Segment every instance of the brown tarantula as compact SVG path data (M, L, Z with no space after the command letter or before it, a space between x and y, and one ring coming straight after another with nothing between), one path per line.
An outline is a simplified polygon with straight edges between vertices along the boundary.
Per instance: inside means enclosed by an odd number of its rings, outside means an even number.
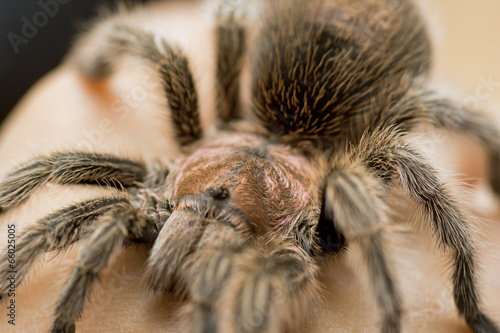
M146 277L154 291L175 293L193 305L192 332L280 332L292 326L302 310L319 296L318 263L326 257L343 252L350 241L359 244L371 278L374 293L382 315L381 330L385 333L401 331L402 303L385 254L381 228L388 219L385 201L393 188L400 187L428 219L440 245L451 251L453 262L453 294L457 310L475 333L500 332L496 325L481 311L476 283L474 251L466 221L448 187L440 181L430 163L406 142L404 134L420 122L467 133L487 147L491 163L490 181L495 192L500 190L499 133L484 116L467 110L427 88L426 81L432 51L426 29L413 4L404 0L274 0L262 3L260 23L251 32L234 11L223 9L217 17L216 100L217 120L212 134L202 133L195 82L183 51L160 37L115 17L100 22L76 47L70 59L89 80L105 80L116 71L122 58L133 58L146 64L161 80L176 135L183 155L170 163L150 165L116 156L79 152L63 152L34 158L9 173L0 185L0 213L21 205L32 193L47 183L98 185L122 189L121 196L99 197L58 210L26 229L18 240L16 271L18 284L45 251L61 251L77 241L82 241L79 258L57 306L52 332L73 332L92 285L115 251L132 242L152 243ZM240 73L244 66L250 66L251 103L242 103ZM7 295L9 264L7 251L0 257L0 296ZM247 320L255 312L261 315L257 321Z

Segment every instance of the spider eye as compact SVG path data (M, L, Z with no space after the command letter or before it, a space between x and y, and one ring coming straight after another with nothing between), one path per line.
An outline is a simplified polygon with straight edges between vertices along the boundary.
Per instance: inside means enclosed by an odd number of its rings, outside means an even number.
M208 189L206 192L207 195L216 200L221 200L219 201L226 200L230 197L229 189L226 188L221 186L217 186L219 187L213 187Z

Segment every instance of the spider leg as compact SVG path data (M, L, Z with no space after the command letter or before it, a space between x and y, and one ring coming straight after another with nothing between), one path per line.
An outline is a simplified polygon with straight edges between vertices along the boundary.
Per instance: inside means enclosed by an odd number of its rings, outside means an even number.
M493 120L483 113L468 110L458 104L444 98L439 97L436 93L428 92L416 96L412 96L397 106L394 111L389 112L386 119L390 119L389 123L397 123L403 130L409 130L422 121L428 122L437 127L459 132L465 133L470 136L484 146L489 156L489 180L493 190L500 195L500 131Z
M240 84L239 79L246 47L245 44L246 33L244 27L239 23L234 10L227 5L220 8L216 30L217 64L216 70L217 98L217 108L220 120L225 123L235 119L241 118L241 112L239 103L240 91ZM227 9L228 13L224 12Z
M146 174L146 170L143 164L126 159L101 154L68 152L70 153L56 153L46 156L41 156L21 165L10 173L6 177L0 184L0 214L17 206L27 200L32 193L47 182L62 184L92 184L112 186L118 188L135 187L137 182L141 182Z
M435 169L416 152L406 145L402 144L394 144L371 151L366 158L366 162L375 172L392 173L399 175L402 186L423 210L431 222L440 243L445 247L453 251L454 272L452 276L454 300L459 313L466 321L470 327L475 333L492 332L500 332L496 325L479 309L479 298L476 285L475 270L474 248L471 241L465 218L457 207L456 203L446 188L437 177Z
M79 203L60 210L45 217L40 220L35 224L27 228L19 238L16 249L16 263L15 267L11 267L7 251L3 252L0 258L0 299L7 294L9 287L7 277L10 271L15 271L18 286L40 256L46 252L56 250L60 251L87 235L89 231L99 218L113 207L127 201L123 198L116 197L114 198L102 198L94 199Z
M180 293L184 290L184 286L179 282L180 277L178 273L183 263L190 254L195 250L196 246L203 234L205 223L204 219L197 213L190 211L174 211L160 232L159 236L152 249L148 262L148 275L149 283L153 290L166 292L173 291Z
M211 244L211 246L239 246L242 242L242 238L233 226L210 219L192 210L187 209L185 210L175 210L161 230L159 236L154 245L148 261L148 272L149 284L155 291L172 292L185 296L186 288L189 283L189 276L186 276L182 273L188 271L190 266L194 262L190 259L198 249L202 248L207 244Z
M483 145L489 155L489 180L493 190L500 195L500 132L494 121L490 119L484 114L467 110L457 106L446 100L435 100L428 109L429 117L434 124L448 129L463 132L473 137Z
M158 75L164 91L171 113L171 118L174 124L176 136L181 144L185 145L197 140L202 136L202 129L199 115L197 94L192 74L189 67L189 61L180 48L176 48L159 36L114 20L107 20L100 24L83 39L73 53L73 60L83 74L92 79L104 79L111 75L119 61L125 57L133 58L142 61Z
M323 198L323 212L317 228L323 249L328 252L335 252L342 248L344 235L349 241L357 241L367 265L369 273L373 282L373 288L377 302L383 313L382 332L400 332L402 307L400 298L395 285L392 274L386 259L380 227L382 222L386 222L385 205L377 194L385 192L385 184L361 166L352 165L333 172L328 176ZM325 225L334 226L335 231L332 235Z
M200 211L193 207L185 208L181 201L161 230L152 250L148 263L148 279L154 290L164 292L174 292L184 297L191 297L195 308L194 314L198 320L192 330L208 332L215 330L221 322L231 322L229 331L252 332L262 332L273 331L281 322L290 322L290 311L279 312L273 305L278 293L283 292L287 299L284 303L296 308L300 307L299 297L307 298L315 293L306 292L317 287L313 280L317 268L303 252L296 255L288 254L267 256L257 250L247 249L243 250L244 244L251 244L256 241L252 237L253 231L238 214L231 215L228 211L208 213L201 207L207 207L206 203L199 203ZM253 314L263 317L264 323L246 323L247 317ZM224 313L227 306L225 299L232 304L231 309L239 308L238 312ZM271 307L281 320L270 314L266 307ZM305 283L303 288L294 283L296 279ZM291 250L284 246L284 250L291 252L299 248L290 246ZM228 320L219 320L220 316L227 316ZM204 200L211 200L198 197L193 201ZM239 292L242 288L248 292ZM227 284L234 285L227 289ZM253 293L255 302L251 300Z
M107 211L95 220L96 228L80 250L78 262L72 273L56 308L55 319L52 329L54 333L75 332L75 321L80 315L85 301L88 297L92 283L97 279L100 272L108 263L113 254L123 247L127 241L146 242L153 242L158 233L155 223L137 209L132 207L129 202L124 201L114 205Z
M192 301L194 308L194 317L191 333L225 331L245 333L256 332L277 332L292 327L300 316L300 311L318 295L318 286L316 282L317 267L306 254L289 249L285 246L283 250L275 253L266 254L259 250L251 248L236 248L204 249L196 259L197 265L193 265L190 274L197 277L192 285Z
M190 274L193 274L197 269L199 277L194 280L190 289L192 299L193 313L193 322L191 329L191 333L204 332L217 332L217 315L214 302L220 298L221 291L221 287L225 285L233 267L234 256L243 251L237 248L220 249L204 250L204 254L196 256L193 261L193 268Z

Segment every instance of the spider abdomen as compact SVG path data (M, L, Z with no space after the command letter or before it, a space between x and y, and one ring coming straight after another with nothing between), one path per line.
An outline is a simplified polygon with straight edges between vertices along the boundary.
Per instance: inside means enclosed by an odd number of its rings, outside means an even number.
M257 38L257 48L252 54L251 62L254 115L259 123L269 131L285 139L289 137L300 140L332 141L340 137L359 140L364 129L395 100L405 94L409 85L394 83L427 73L430 62L430 44L425 27L412 4L407 3L398 5L398 15L387 15L383 22L379 18L394 9L389 8L384 0L368 1L343 1L277 2L270 11L276 15L269 15L262 31ZM384 105L376 101L389 93L393 95Z

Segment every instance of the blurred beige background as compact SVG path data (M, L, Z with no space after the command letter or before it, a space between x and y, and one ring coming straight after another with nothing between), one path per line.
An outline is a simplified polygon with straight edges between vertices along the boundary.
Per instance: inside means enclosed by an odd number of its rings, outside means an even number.
M500 1L494 0L482 0L478 1L464 0L459 1L449 0L424 1L423 7L427 10L435 38L435 48L434 77L439 80L445 79L457 88L463 90L465 94L464 100L471 95L475 95L477 89L482 89L480 94L488 90L478 87L482 85L482 78L492 77L493 81L497 83L490 97L477 96L480 106L490 110L500 119L500 17Z
M422 4L435 42L434 80L454 91L459 101L477 103L478 108L488 110L500 122L500 2L494 0L472 1L435 0ZM27 159L35 153L61 149L86 139L82 131L98 128L103 118L110 117L107 102L96 95L100 87L82 87L75 73L66 68L53 73L30 92L0 133L0 175L19 162ZM398 234L390 243L401 288L404 292L406 313L404 318L405 332L469 332L457 317L447 287L446 258L434 249L434 242L428 238L428 230L413 227L406 215L399 215L394 219L409 227L394 231ZM484 175L481 150L467 139L456 135L425 132L418 138L440 167L458 175L450 175L449 179L462 179L477 187L467 199L468 205L480 219L473 219L484 272L480 278L481 291L489 314L500 323L500 241L500 216L497 200L490 195L480 178ZM96 332L177 331L174 321L176 313L170 309L171 301L151 298L140 285L140 274L147 252L127 250L103 275L103 282L93 294L93 305L87 307L76 328L81 332ZM345 259L322 267L322 280L326 287L325 301L313 310L308 322L298 332L377 332L378 315L366 277L359 268L360 259L354 248ZM74 249L56 257L51 255L18 292L18 324L15 329L0 319L0 332L44 332L50 323L54 303L77 254ZM124 121L117 120L115 131L106 134L98 149L133 156L140 153L150 156L172 153L171 145L163 137L166 129L157 116L145 114L143 109L132 108L130 116ZM50 186L27 203L24 208L2 216L0 220L0 235L6 235L5 222L15 221L22 226L33 223L37 218L68 203L92 196L101 191ZM181 12L191 17L185 32L193 37L206 33L206 27L196 28L205 17L200 10L181 6ZM154 11L172 30L181 16L166 8ZM202 49L212 41L208 37L197 48ZM196 68L203 68L203 60L195 62ZM1 306L0 318L5 318L5 308ZM200 73L202 82L211 82ZM122 82L119 89L131 88ZM198 53L208 57L210 53Z

